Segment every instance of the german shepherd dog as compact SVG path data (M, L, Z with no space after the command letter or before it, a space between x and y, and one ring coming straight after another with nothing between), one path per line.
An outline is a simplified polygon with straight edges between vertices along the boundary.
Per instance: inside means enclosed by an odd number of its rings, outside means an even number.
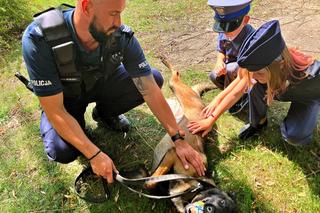
M196 120L201 119L201 112L205 106L201 99L200 95L205 91L216 88L213 84L209 84L197 85L191 88L182 82L180 78L180 72L173 69L172 65L167 61L165 57L161 57L163 63L168 67L172 74L169 84L171 89L177 98L182 108L184 116L179 122L180 127L184 129L185 133L185 141L189 143L192 147L202 155L204 162L207 168L207 159L204 150L204 139L198 134L194 135L189 132L187 126L189 120ZM235 197L216 188L210 187L191 197L186 196L182 196L174 198L172 200L178 212L185 212L190 213L197 212L231 213L236 211ZM166 134L157 146L155 152L153 171L152 176L159 176L168 173L172 171L177 174L184 174L190 176L197 177L197 172L191 165L187 171L181 162L174 149L170 136ZM194 180L190 181L178 181L174 184L170 183L169 188L169 194L174 194L188 190L198 185L197 181ZM155 187L155 184L147 182L146 187L150 189Z

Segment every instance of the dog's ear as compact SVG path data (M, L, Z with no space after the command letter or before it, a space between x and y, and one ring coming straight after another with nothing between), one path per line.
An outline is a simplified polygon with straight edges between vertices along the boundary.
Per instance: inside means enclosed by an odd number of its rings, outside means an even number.
M236 202L236 193L234 192L228 192L227 194L229 195L234 202Z

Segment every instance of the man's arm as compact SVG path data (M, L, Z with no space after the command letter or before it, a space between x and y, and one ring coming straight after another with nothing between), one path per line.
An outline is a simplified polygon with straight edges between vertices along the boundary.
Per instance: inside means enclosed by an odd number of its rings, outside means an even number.
M64 107L63 102L63 93L62 92L51 96L39 97L40 103L48 119L54 128L63 139L72 145L82 153L86 158L90 158L98 152L99 148L89 140L85 134L76 120L68 113ZM102 176L108 180L108 182L112 182L113 171L116 171L115 167L111 159L105 154L102 152L90 161L94 172L98 175Z
M146 102L150 109L160 122L166 130L169 135L171 136L175 135L178 130L181 134L185 132L180 127L176 122L175 118L162 93L155 81L152 74L148 74L150 75L139 77L133 78L134 83ZM202 158L199 153L192 148L188 143L180 139L175 142L175 145L177 154L181 160L186 169L188 169L188 162L195 168L197 172L200 176L204 175L205 169Z

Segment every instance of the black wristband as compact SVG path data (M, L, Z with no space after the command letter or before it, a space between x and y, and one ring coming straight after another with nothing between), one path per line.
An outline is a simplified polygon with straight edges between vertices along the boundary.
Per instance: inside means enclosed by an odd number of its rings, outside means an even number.
M90 158L88 160L90 161L94 158L100 153L101 153L101 150L100 150Z
M179 139L184 140L184 138L180 133L178 130L177 133L175 135L171 136L171 140L174 142Z

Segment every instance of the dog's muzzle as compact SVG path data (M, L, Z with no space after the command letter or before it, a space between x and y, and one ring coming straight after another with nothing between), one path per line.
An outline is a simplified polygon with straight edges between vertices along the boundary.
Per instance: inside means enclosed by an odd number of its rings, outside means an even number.
M214 211L214 206L212 204L206 203L202 201L196 201L198 202L188 204L185 208L185 213L213 213Z
M184 212L187 213L235 213L236 211L236 199L234 194L232 193L226 193L217 188L212 188L200 192L200 193L193 198L189 204L185 206Z
M204 209L204 202L200 201L197 202L188 204L185 208L185 213L203 213Z

